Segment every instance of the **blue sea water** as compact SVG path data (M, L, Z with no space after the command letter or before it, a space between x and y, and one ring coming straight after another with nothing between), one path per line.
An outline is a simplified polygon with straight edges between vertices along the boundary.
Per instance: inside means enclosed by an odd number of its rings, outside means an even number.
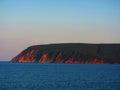
M104 64L105 65L86 64L48 64L30 63L16 63L4 62L0 62L0 90L120 90L120 65Z

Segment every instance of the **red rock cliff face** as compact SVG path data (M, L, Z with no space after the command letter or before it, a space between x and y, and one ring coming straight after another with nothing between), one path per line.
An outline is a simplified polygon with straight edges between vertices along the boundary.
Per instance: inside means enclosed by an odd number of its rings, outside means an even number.
M111 49L111 46L109 49L109 46L105 47L106 46L100 47L100 45L75 45L77 46L73 45L68 45L68 44L66 45L51 45L33 46L28 48L15 57L10 61L14 62L18 62L25 63L29 62L30 64L30 62L47 63L58 63L75 64L110 64L108 63L115 64L119 64L120 62L120 53L119 48L120 50L120 45L116 46L118 47L118 51L117 49L114 50L113 48ZM111 50L113 51L114 52L108 51L105 50ZM105 51L103 51L104 49Z
M38 51L36 50L30 50L32 51L28 52L24 55L21 54L16 57L12 59L12 62L35 62L35 58L33 57L36 55Z

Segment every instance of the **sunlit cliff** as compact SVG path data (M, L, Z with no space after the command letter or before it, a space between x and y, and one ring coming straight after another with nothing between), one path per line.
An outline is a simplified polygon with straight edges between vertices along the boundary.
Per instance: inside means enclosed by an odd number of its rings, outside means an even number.
M67 44L56 44L42 45L38 45L29 47L23 51L18 55L11 60L11 62L18 62L25 63L30 62L47 63L56 63L61 64L59 63L74 64L120 64L120 44L88 44L74 43L69 43Z

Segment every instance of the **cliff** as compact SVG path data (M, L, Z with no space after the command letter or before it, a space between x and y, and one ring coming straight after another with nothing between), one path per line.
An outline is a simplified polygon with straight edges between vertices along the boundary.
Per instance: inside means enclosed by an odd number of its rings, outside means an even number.
M113 64L120 64L120 44L89 44L73 43L70 43L66 44L56 44L42 45L38 45L29 47L23 51L18 55L11 60L11 62L31 62L48 63L64 63L81 64Z

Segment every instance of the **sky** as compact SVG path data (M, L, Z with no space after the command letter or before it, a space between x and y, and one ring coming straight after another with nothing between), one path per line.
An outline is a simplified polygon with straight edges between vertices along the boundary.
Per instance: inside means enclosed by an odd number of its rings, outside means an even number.
M45 44L58 43L120 43L120 0L0 0L0 61L6 61L10 60L26 48L33 45Z

